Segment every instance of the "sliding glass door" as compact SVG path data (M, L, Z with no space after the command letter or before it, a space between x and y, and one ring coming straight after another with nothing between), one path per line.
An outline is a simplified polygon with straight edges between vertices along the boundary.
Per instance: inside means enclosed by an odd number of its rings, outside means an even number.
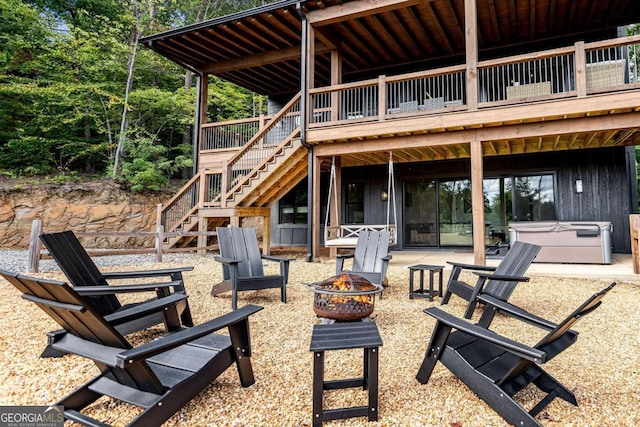
M471 181L468 179L458 179L460 180L442 181L439 184L439 234L441 246L471 246L473 242L472 231Z
M451 180L430 180L405 182L404 207L404 239L406 247L473 246L472 220L471 183L469 179L453 179ZM556 219L555 198L555 181L553 173L544 174L496 177L483 179L483 190L485 217L484 233L486 245L492 245L502 242L509 242L508 223L512 221L539 221Z
M434 247L438 245L437 234L438 234L437 221L437 190L436 181L432 180L424 181L406 182L405 187L404 204L405 208L404 215L404 232L405 246L410 247Z

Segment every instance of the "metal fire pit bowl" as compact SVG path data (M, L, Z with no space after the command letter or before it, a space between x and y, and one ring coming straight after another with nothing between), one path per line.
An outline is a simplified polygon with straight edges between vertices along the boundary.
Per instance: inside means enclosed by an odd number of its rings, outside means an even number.
M361 319L371 315L374 309L375 295L381 292L384 288L380 285L374 284L363 277L356 274L345 273L340 275L334 276L317 283L308 285L310 290L314 293L314 312L321 317L343 321L349 321Z

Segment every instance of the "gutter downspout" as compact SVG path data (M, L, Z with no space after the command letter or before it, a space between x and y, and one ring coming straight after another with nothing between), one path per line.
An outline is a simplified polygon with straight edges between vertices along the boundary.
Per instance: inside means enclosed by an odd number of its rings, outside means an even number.
M198 172L199 150L199 146L201 131L201 118L202 96L201 87L203 79L203 74L197 73L195 109L194 125L194 129L192 138L193 152L193 159L194 163L192 168L194 177Z
M308 36L307 23L307 18L302 9L302 1L296 4L296 10L302 21L301 32L301 75L300 124L300 136L302 145L308 149L308 179L307 193L308 197L307 214L307 252L306 261L310 263L313 259L313 208L313 182L314 178L313 173L313 147L306 142L306 133L307 113L308 107L307 102L309 89L307 83L308 60L307 53Z

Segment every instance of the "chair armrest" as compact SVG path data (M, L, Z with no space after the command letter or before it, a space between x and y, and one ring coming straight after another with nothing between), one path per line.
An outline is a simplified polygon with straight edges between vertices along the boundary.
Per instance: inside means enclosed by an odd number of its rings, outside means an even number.
M156 340L136 348L122 352L117 355L117 366L123 368L127 365L140 361L187 343L216 331L225 327L229 327L240 322L247 321L249 316L263 309L263 307L254 305L248 305L228 313L202 324L186 329L165 335Z
M98 295L109 295L121 293L130 293L154 291L157 292L163 290L167 293L166 290L168 288L182 285L182 282L178 281L174 281L170 282L155 283L143 284L121 285L91 286L74 286L73 289L79 294L83 296Z
M151 314L162 312L168 307L173 306L188 298L184 293L176 293L168 296L143 302L132 307L124 309L112 314L104 316L104 319L113 326L115 326L134 320L145 317Z
M293 258L288 258L278 257L267 255L261 255L261 259L270 261L279 262L280 266L280 275L284 277L284 283L287 284L289 275L289 265L290 261L296 260Z
M104 279L126 279L146 277L171 276L175 274L184 272L185 271L191 271L195 268L192 266L188 266L186 267L182 267L162 269L135 271L107 272L101 274L106 278Z
M295 261L295 258L291 258L277 257L269 255L261 255L261 258L266 260L280 262L286 262Z
M111 367L116 367L118 360L117 356L124 350L119 347L113 347L98 343L92 342L76 336L64 330L60 330L47 333L50 347L63 352L77 355L88 358L94 361L99 362Z
M430 307L422 311L433 317L438 321L457 330L467 334L489 342L504 349L508 352L536 363L544 363L546 360L546 353L542 351L523 344L457 317L436 307Z
M344 269L344 264L345 260L353 258L355 254L337 254L336 257L336 275L340 274Z
M496 298L487 294L477 296L479 300L492 307L496 310L504 313L510 316L530 324L542 328L540 329L551 330L558 326L552 322L530 313L523 309L505 301Z
M459 263L451 261L447 261L447 263L459 269L475 270L482 271L494 271L498 267L492 266L487 266L468 264Z
M510 281L527 282L531 279L529 277L521 276L499 275L487 273L479 272L474 272L472 273L486 280Z
M229 265L238 264L243 261L234 259L222 257L223 256L214 256L214 260L220 262L220 263Z

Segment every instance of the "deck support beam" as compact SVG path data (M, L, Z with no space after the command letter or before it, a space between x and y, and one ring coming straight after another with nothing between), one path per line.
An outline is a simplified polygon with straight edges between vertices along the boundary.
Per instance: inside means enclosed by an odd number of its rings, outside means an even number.
M485 255L486 251L485 244L485 223L484 208L483 185L483 166L482 141L475 137L470 142L471 166L471 186L472 208L473 239L474 257L474 263L477 265L485 265L486 261Z

